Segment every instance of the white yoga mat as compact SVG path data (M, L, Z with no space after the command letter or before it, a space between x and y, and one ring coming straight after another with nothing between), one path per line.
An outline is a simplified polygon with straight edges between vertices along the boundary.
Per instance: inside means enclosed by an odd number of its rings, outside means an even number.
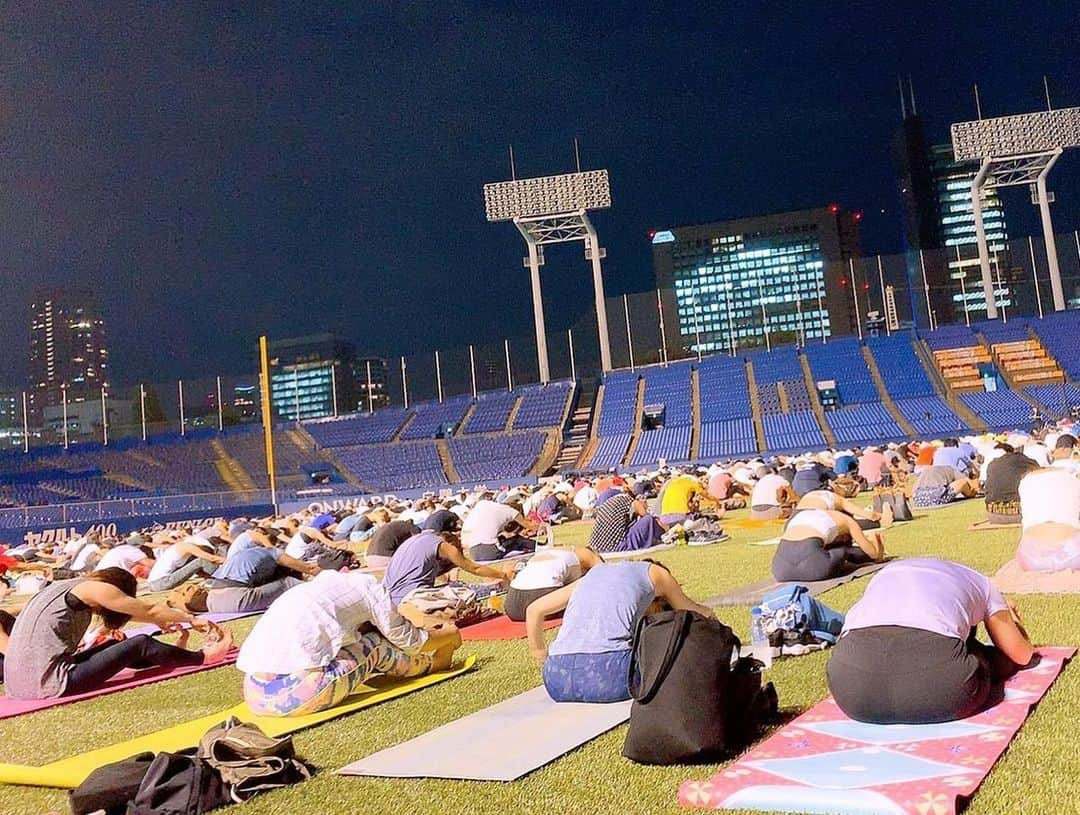
M438 728L411 740L371 755L338 770L341 775L399 778L434 778L485 781L513 781L539 768L629 719L631 701L606 704L555 703L542 686Z

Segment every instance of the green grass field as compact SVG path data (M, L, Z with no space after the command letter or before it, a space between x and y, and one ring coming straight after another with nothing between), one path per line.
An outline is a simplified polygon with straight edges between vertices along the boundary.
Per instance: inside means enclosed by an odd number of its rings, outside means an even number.
M318 767L318 775L308 783L263 796L243 806L246 813L437 813L441 815L503 815L507 813L675 813L678 784L685 779L706 779L719 765L665 768L638 767L620 757L626 727L620 727L519 781L511 784L347 779L332 775L336 768L538 685L539 673L522 641L466 644L465 652L479 655L478 670L457 679L295 735L298 751ZM40 764L219 710L237 702L242 676L229 667L1 722L0 761ZM969 806L971 815L1078 812L1076 781L1080 776L1080 755L1075 742L1077 712L1072 709L1080 697L1080 668L1071 664L1033 714ZM927 514L886 534L887 549L898 556L935 555L961 561L989 575L1012 556L1018 534L1013 529L970 534L964 528L983 513L981 502L975 501ZM734 530L731 542L699 550L679 549L660 555L692 596L701 598L767 577L773 548L746 544L777 535L775 526L751 530ZM1080 645L1080 596L1025 596L1017 600L1036 644ZM777 686L783 711L795 715L824 696L826 653L779 661L767 675ZM28 815L68 809L63 791L7 787L0 789L0 814ZM823 595L823 601L844 611L859 598L866 580L855 581ZM721 609L718 616L745 638L749 619L746 608ZM559 528L560 543L580 543L588 534L587 524ZM251 628L252 619L231 625L239 640ZM514 749L515 733L505 734L506 750Z

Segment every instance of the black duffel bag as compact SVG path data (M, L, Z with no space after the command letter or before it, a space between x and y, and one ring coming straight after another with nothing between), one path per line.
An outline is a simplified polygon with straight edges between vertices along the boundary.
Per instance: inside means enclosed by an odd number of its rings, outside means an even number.
M740 642L729 628L716 619L685 610L664 612L643 618L636 627L630 670L630 687L634 700L622 755L637 763L659 765L718 760L741 750L754 738L762 721L776 713L777 699L772 683L762 688L760 661L738 657Z

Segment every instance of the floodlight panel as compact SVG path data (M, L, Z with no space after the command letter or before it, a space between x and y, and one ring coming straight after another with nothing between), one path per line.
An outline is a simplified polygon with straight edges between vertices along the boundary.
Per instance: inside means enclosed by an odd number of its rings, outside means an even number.
M489 222L511 220L518 217L534 217L586 210L605 209L611 206L610 188L607 169L484 184L485 215Z
M1072 107L1025 114L956 123L951 126L951 131L955 160L960 161L993 157L1014 156L1080 146L1080 107Z

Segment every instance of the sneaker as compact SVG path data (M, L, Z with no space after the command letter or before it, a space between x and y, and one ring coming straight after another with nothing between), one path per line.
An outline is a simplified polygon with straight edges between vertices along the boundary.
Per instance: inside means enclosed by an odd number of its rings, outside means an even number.
M792 631L784 632L782 654L786 656L798 656L817 651L825 650L829 646L828 642L816 638L810 631L804 629L798 632Z
M687 543L687 534L681 524L676 524L665 533L661 537L662 542L667 544L684 545Z
M718 533L706 531L692 533L688 536L687 543L690 546L704 546L722 542L729 539L730 535L722 532Z

